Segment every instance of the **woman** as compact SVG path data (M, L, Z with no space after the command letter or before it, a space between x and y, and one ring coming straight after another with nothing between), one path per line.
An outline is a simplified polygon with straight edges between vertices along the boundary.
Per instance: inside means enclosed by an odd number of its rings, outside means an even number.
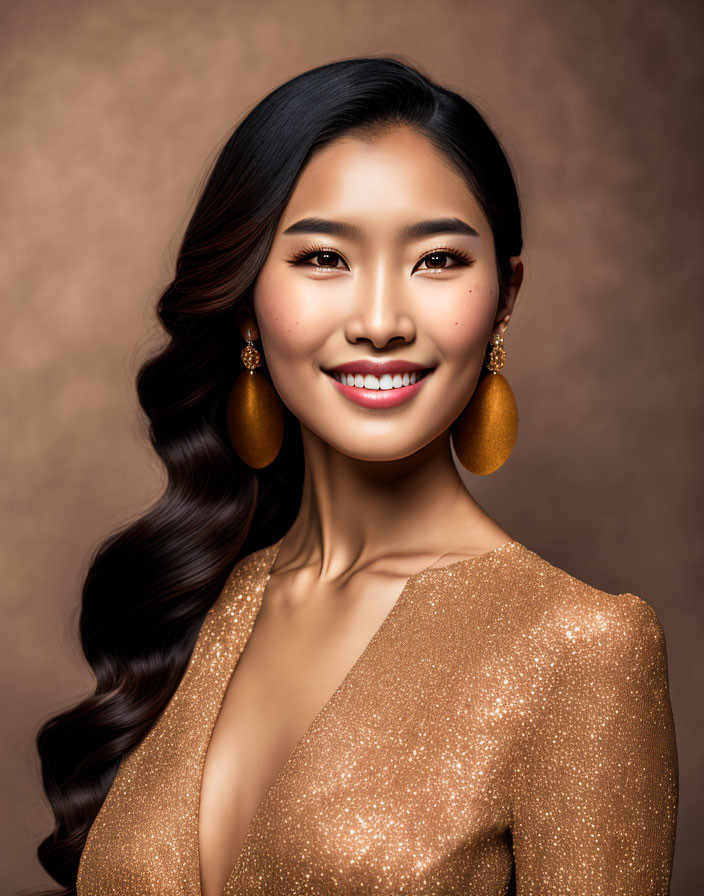
M653 608L633 594L608 594L571 577L510 536L467 493L451 455L476 474L491 473L504 463L516 438L517 416L512 390L502 375L505 334L522 280L521 216L511 168L495 136L471 103L394 58L356 58L318 67L278 87L249 113L221 151L184 236L174 275L157 308L171 342L138 373L139 399L151 422L151 441L168 470L168 488L153 510L101 546L84 584L81 642L97 678L95 695L45 725L39 737L45 785L56 816L56 830L39 848L40 861L68 893L248 895L256 893L667 894L677 811L677 763L663 632Z

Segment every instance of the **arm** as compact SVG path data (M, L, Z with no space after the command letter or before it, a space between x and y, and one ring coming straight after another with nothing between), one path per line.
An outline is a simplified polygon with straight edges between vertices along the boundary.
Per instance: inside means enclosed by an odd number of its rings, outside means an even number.
M625 594L593 606L572 625L565 616L556 627L564 644L562 666L528 749L515 771L512 832L518 896L668 896L674 847L678 798L678 761L669 691L665 640L656 612L637 596Z

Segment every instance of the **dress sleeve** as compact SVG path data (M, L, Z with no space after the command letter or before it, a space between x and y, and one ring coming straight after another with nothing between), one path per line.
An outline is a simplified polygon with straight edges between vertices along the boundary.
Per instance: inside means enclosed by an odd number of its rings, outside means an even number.
M576 622L564 617L556 628L562 646L560 668L528 746L513 772L512 832L517 896L665 896L669 895L678 805L678 759L669 690L665 637L655 611L638 596L609 594L610 604L598 604Z

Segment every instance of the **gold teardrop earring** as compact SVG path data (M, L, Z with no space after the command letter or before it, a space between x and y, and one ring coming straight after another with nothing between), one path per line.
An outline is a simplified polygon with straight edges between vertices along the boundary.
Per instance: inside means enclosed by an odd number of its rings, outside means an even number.
M284 432L284 421L283 404L266 376L254 371L261 363L261 355L253 344L250 329L246 344L241 353L241 358L246 368L235 380L227 403L227 426L229 437L238 456L252 469L261 469L274 461L280 451Z
M505 364L505 350L503 346L503 334L496 333L491 336L491 350L487 365L489 372L480 380L470 401L452 426L452 440L456 455L463 466L473 474L484 475L494 472L506 461L515 443L518 430L518 410L514 394L507 380L498 372Z

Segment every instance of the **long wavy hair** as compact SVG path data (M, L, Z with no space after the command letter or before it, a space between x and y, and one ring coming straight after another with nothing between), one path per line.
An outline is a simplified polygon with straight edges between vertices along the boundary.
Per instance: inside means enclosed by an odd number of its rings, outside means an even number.
M202 624L234 565L243 557L278 540L291 527L299 508L303 482L303 455L299 421L285 408L285 439L277 460L262 470L249 469L236 455L227 435L226 402L234 380L241 370L240 349L244 345L233 319L239 304L251 300L253 286L270 250L277 224L303 169L314 154L342 135L374 136L393 126L410 126L431 141L465 179L490 224L494 238L499 286L504 291L511 275L510 257L522 251L521 213L512 170L499 141L478 110L464 97L439 85L397 56L347 58L309 70L278 86L244 117L221 149L206 180L179 249L173 279L158 298L157 315L169 338L164 347L140 367L135 384L140 404L149 421L149 438L167 473L165 492L142 516L106 538L92 554L83 584L79 631L81 647L96 679L93 694L45 722L36 735L43 785L54 816L54 830L38 845L38 860L60 887L35 896L73 896L86 837L115 777L122 756L140 743L171 699L185 671Z

